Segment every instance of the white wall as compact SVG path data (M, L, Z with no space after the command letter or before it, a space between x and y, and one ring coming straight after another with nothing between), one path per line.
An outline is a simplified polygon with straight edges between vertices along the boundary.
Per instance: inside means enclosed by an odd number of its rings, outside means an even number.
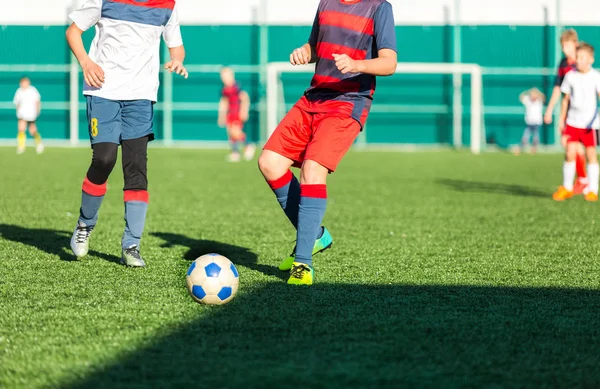
M204 0L176 0L179 5L182 23L211 25L224 24L248 24L257 19L256 11L262 3L268 2L267 20L271 24L311 24L319 0L219 0L215 3ZM540 25L545 23L544 8L548 9L549 20L553 23L557 18L557 0L460 0L460 15L463 24L479 24ZM6 6L0 14L0 25L24 24L29 25L61 25L67 23L67 11L74 1L79 5L85 0L19 0L11 2L10 12ZM431 24L436 25L445 24L447 18L453 19L455 14L454 9L455 0L389 0L393 5L397 23L416 25ZM573 25L600 25L600 0L560 0L560 20L562 24ZM0 0L5 3L10 0Z

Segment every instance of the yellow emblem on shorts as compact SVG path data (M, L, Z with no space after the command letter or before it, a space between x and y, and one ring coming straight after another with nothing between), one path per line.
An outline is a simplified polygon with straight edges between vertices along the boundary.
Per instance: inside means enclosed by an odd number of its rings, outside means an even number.
M94 137L98 135L98 122L97 118L92 118L90 122L91 131L91 135Z

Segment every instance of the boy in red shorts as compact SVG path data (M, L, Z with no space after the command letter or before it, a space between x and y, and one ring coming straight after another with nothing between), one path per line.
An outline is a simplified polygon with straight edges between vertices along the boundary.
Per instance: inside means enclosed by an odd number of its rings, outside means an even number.
M297 231L296 246L291 256L281 263L280 270L290 271L289 284L312 285L314 278L312 255L331 246L332 240L327 230L321 226L325 211L327 198L326 181L328 174L333 172L364 126L372 101L375 88L375 76L387 76L394 73L397 65L396 42L394 19L391 5L386 0L321 0L318 9L308 43L294 50L290 56L290 62L294 65L316 63L315 73L309 88L283 119L267 142L259 159L259 168L278 200L286 215ZM289 171L292 166L301 168L300 181Z
M566 75L561 87L561 91L564 95L561 110L561 123L565 123L564 133L567 138L566 158L563 167L563 184L553 196L555 201L562 201L573 196L573 184L575 173L575 159L579 142L584 145L588 164L588 173L589 185L585 194L585 201L598 201L598 186L600 171L596 151L597 142L596 133L598 127L598 102L600 98L600 72L592 68L594 61L594 49L590 44L582 43L578 46L576 56L577 68Z

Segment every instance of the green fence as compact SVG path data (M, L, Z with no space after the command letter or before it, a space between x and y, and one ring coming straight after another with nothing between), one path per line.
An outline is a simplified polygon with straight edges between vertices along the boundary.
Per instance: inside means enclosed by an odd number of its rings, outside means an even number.
M484 82L485 124L487 141L504 147L517 142L523 129L523 111L518 102L518 95L523 90L535 86L550 94L554 78L540 70L528 75L509 74L516 68L553 68L556 64L556 32L553 26L486 26L460 26L460 51L462 62L479 64L484 67ZM452 113L449 109L453 99L452 76L436 75L399 75L379 80L374 103L431 106L434 112L424 113L377 113L369 117L366 141L372 143L440 144L452 142ZM173 97L172 136L174 141L226 141L225 132L216 125L216 109L221 85L216 72L192 73L188 80L173 78ZM260 64L259 26L184 26L182 30L188 54L187 64L222 65L256 65ZM7 26L0 30L0 64L69 65L70 54L64 38L65 27ZM450 26L397 26L399 60L406 62L453 62L455 28ZM39 124L45 138L68 139L70 134L68 105L69 97L69 74L64 72L45 73L27 72L43 97L44 107L56 109L44 109ZM309 26L269 26L268 31L268 61L286 61L291 49L304 43L309 33ZM11 102L22 72L0 72L0 138L14 138L16 126ZM256 103L265 91L258 73L239 73L240 84L249 92L252 101ZM308 77L304 76L284 78L285 96L289 103L298 97L306 86ZM464 82L463 143L468 144L469 111L468 82ZM583 41L600 44L600 30L596 27L576 27ZM248 127L251 138L258 140L260 133L259 106L255 104ZM79 112L79 139L88 139L84 109ZM157 139L163 138L164 123L162 110L158 110L156 117ZM554 128L545 128L541 140L548 144L554 143ZM87 45L92 40L93 31L84 35Z

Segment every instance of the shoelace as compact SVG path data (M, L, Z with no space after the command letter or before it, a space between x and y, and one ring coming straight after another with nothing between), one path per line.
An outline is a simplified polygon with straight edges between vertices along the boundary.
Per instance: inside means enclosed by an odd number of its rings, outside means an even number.
M307 265L301 264L303 265L299 265L295 266L291 269L290 276L297 279L302 279L303 276L305 272L310 271L309 267Z
M129 255L130 255L136 259L141 259L140 253L137 247L138 246L135 246L125 249L125 253Z
M77 228L76 239L76 243L80 244L85 243L89 236L92 230L92 228L88 227L79 227Z

